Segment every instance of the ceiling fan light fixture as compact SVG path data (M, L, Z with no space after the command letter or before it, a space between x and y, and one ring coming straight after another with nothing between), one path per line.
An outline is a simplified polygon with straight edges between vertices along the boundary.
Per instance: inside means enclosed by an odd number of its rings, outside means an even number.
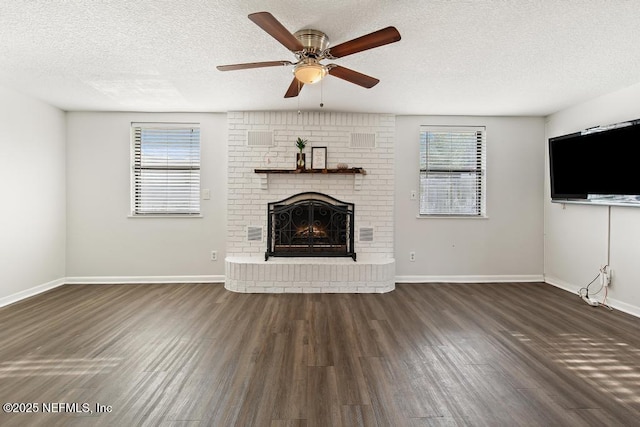
M297 80L305 84L310 84L317 83L325 77L328 71L326 66L321 64L312 58L307 58L295 66L293 72Z

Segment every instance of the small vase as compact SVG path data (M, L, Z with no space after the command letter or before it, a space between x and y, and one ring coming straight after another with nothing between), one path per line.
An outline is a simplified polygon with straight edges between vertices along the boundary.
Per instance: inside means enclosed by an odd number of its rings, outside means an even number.
M296 162L296 169L302 170L300 169L305 169L305 154L303 153L297 153Z

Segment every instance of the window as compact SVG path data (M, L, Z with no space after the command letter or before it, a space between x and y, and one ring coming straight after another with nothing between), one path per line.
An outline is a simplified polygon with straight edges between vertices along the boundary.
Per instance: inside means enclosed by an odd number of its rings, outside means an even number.
M485 127L439 127L423 126L420 133L420 215L449 216L481 217L485 216Z
M198 215L200 211L200 130L198 124L148 124L132 123L132 212L133 216L154 215Z

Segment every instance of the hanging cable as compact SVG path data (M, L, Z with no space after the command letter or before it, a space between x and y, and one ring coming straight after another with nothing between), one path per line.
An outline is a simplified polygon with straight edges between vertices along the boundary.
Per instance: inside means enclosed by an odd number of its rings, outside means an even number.
M610 257L611 237L611 207L609 204L608 208L607 221L607 266L611 265L610 264Z
M584 297L589 298L589 288L599 277L599 275L598 275L593 278L593 280L585 287L583 287L579 289L578 293L580 297ZM583 292L584 290L584 294Z
M600 305L605 307L606 308L611 311L613 311L613 308L609 305L607 301L608 292L608 288L609 287L605 288L605 293L604 298L601 304Z

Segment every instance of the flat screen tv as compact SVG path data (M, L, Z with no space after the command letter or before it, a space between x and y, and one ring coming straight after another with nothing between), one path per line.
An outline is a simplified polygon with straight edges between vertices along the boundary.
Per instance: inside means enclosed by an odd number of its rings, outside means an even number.
M551 197L555 201L588 199L590 195L613 195L636 196L640 195L640 119L628 122L588 129L584 131L552 138L549 139L549 153Z

